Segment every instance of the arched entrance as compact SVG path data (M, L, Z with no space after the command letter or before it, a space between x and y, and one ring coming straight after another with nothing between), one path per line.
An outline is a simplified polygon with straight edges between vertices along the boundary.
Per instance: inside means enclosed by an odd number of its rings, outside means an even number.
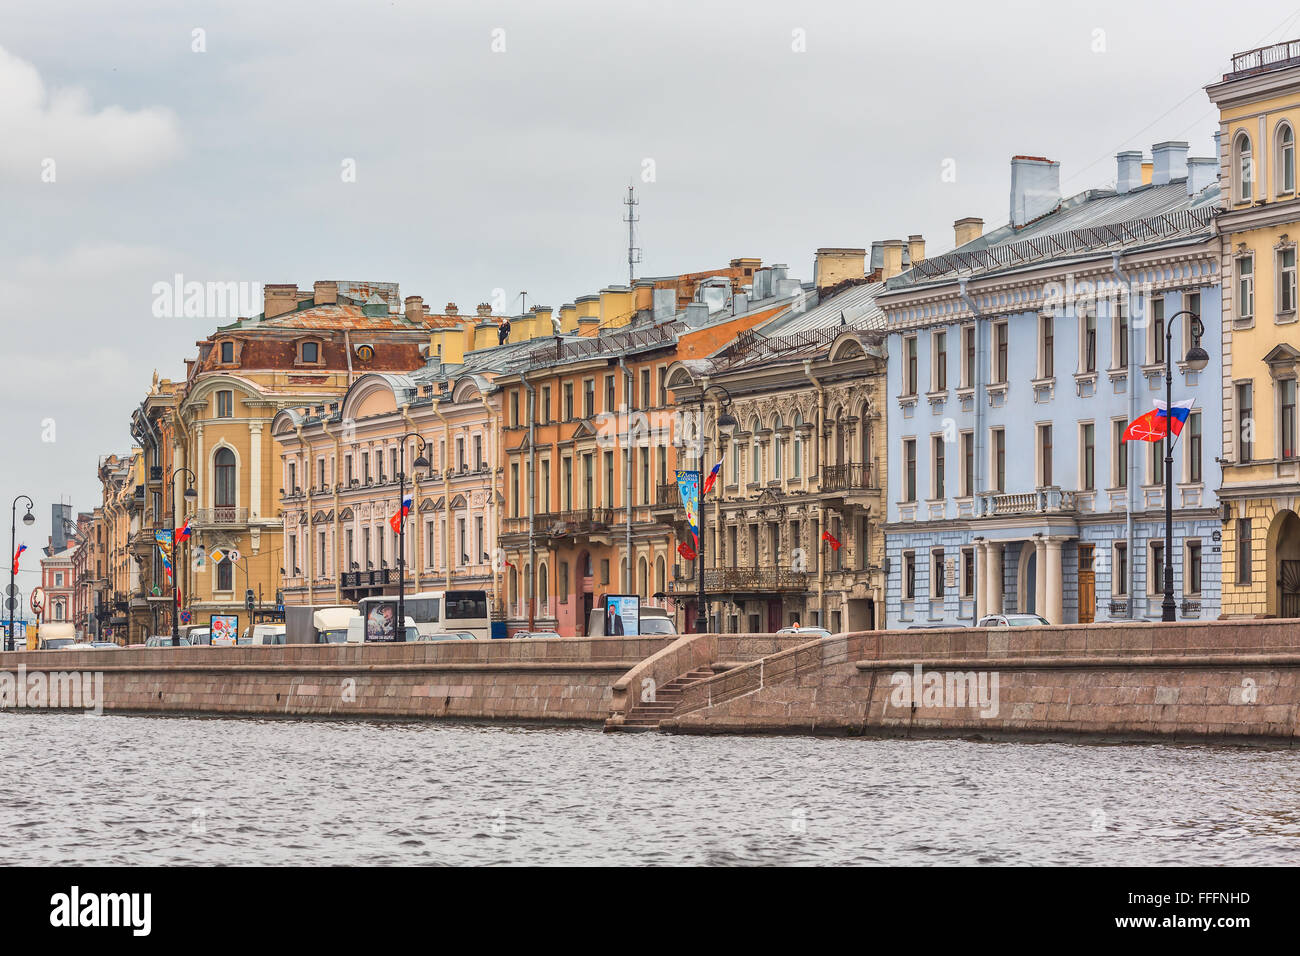
M1041 613L1037 606L1037 550L1033 542L1021 542L1017 576L1017 604L1016 609L1018 613Z
M1282 510L1276 514L1270 526L1268 538L1269 572L1269 612L1277 617L1288 618L1300 618L1300 519L1294 511Z
M590 613L594 606L594 579L591 554L585 550L578 553L575 571L575 580L578 599L578 605L577 610L580 615L575 632L583 636L587 636L590 618Z

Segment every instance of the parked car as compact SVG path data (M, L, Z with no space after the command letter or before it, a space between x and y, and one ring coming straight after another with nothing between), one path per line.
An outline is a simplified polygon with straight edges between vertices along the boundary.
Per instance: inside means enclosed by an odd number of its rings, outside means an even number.
M92 641L91 646L96 649L112 649L114 650L121 649L122 646L112 641Z
M469 632L451 632L419 633L412 622L407 625L407 641L424 642L435 642L465 640L476 640L476 636Z
M987 628L1026 627L1050 626L1050 622L1036 614L1009 614L1007 615L992 615L981 618L977 626Z
M147 638L143 647L149 648L168 647L174 646L171 635L155 635ZM178 637L178 646L191 646L190 640L186 637Z
M954 623L930 624L915 624L909 625L906 629L910 630L923 629L948 629L969 627L969 625L959 622Z
M211 642L211 634L209 626L192 626L182 631L181 637L185 639L192 645L209 645Z
M522 630L514 633L512 636L518 639L543 639L560 638L560 636L555 630L538 630L532 631Z
M809 640L828 637L832 636L830 630L820 627L789 626L778 629L775 636L794 636L803 637Z
M239 638L237 642L238 646L261 646L282 645L286 643L286 625L281 623L260 623L247 628Z

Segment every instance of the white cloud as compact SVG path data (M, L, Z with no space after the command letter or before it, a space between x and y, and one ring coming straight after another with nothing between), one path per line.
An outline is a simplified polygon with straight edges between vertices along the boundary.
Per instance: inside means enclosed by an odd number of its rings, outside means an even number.
M164 164L181 152L181 141L175 114L165 107L152 107L131 111L114 104L95 111L88 92L80 88L48 90L35 66L0 47L0 148L0 170L18 177L30 176L33 182L40 181L43 161L50 157L56 164L57 181L76 181L137 173Z

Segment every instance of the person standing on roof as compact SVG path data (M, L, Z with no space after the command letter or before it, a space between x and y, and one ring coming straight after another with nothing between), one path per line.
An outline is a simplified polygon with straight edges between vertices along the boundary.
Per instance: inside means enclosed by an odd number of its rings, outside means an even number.
M498 329L498 344L504 344L509 338L511 328L511 324L508 317L503 316L499 318Z

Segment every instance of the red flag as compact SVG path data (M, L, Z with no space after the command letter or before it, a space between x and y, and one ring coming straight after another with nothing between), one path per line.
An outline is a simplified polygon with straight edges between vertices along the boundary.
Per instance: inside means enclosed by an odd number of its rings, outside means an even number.
M681 542L677 547L678 552L685 560L693 560L697 557L697 553L690 545L685 542Z
M701 494L705 494L709 492L714 485L718 477L723 466L723 460L719 460L719 462L711 469L710 473L706 476L702 487Z
M188 517L182 527L175 532L175 543L178 544L187 540L192 534L192 530L190 526L190 520Z
M1122 436L1122 441L1136 441L1157 442L1162 440L1166 437L1168 417L1162 415L1159 409L1153 409L1129 423Z
M17 574L19 570L19 559L23 552L28 549L26 545L19 545L14 555L12 566L13 574Z
M394 534L400 534L402 521L410 512L413 502L412 498L407 497L403 500L400 510L390 518L390 524Z
M838 551L842 545L840 541L828 531L823 531L822 540L829 542L834 551Z

